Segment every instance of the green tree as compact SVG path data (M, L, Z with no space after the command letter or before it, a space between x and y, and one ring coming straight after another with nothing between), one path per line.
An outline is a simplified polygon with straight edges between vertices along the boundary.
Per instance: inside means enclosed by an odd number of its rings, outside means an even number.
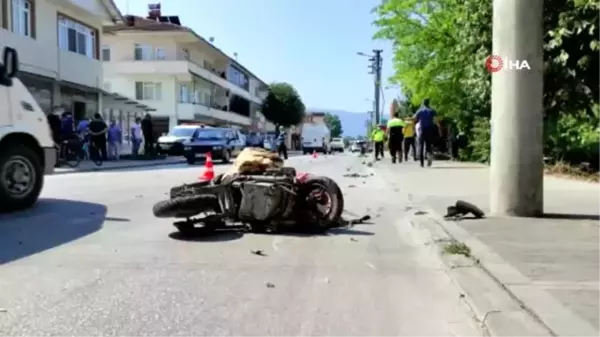
M433 105L443 117L469 136L470 145L462 158L485 161L489 156L489 136L488 129L491 110L491 76L484 68L485 59L491 54L492 36L492 1L486 0L388 0L375 8L377 32L375 38L392 41L395 73L389 81L399 85L408 102L399 106L411 107L412 113L424 98L430 98ZM544 5L544 65L545 154L555 158L574 162L587 161L598 165L598 126L600 119L598 106L600 61L598 27L600 4L599 0L545 0Z
M334 115L329 113L325 113L324 119L325 123L331 132L331 137L340 137L343 133L341 122L338 115Z
M305 106L300 96L293 86L287 83L273 83L269 86L267 96L263 102L261 111L265 118L274 124L279 128L279 126L287 127L299 124L302 121L305 114Z

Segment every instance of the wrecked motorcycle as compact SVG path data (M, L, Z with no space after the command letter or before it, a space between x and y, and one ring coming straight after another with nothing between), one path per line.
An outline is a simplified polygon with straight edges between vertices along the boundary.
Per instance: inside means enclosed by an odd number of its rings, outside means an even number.
M171 189L169 199L156 203L153 208L154 216L161 218L185 218L185 220L174 222L175 227L183 234L193 234L198 230L213 231L241 225L253 232L276 232L291 228L314 232L322 232L341 225L344 206L343 195L338 185L330 178L303 173L297 174L295 169L290 167L269 169L259 174L248 174L220 175L211 181L179 186Z

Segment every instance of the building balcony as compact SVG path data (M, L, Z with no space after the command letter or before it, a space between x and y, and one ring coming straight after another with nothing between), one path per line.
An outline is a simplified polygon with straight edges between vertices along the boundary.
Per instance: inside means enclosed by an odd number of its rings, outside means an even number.
M224 111L216 108L212 108L204 105L187 103L179 103L177 107L177 118L181 120L197 120L210 122L211 121L217 121L227 123L237 124L241 126L250 126L251 122L250 118L231 112Z
M161 75L180 75L193 74L206 80L216 85L228 90L233 94L240 96L248 100L261 104L262 100L259 96L254 95L224 78L217 72L206 68L191 61L185 60L126 60L122 61L116 61L104 62L104 70L107 74L124 75L135 75L143 74L148 75L152 74Z

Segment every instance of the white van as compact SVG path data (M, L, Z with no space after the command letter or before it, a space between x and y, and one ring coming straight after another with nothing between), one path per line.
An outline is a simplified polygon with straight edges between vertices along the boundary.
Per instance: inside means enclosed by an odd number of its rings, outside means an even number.
M314 151L324 153L331 153L330 140L330 131L325 124L304 123L302 126L301 140L302 142L302 150L304 154L314 153Z
M12 211L28 208L36 203L43 187L44 175L53 173L56 160L56 153L47 118L42 110L28 90L16 76L19 64L17 52L14 48L5 47L0 65L0 211Z

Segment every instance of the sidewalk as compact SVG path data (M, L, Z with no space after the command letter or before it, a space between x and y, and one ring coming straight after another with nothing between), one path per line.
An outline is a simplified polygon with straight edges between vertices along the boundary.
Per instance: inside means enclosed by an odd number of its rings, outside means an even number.
M447 207L459 199L474 203L485 211L489 212L489 168L483 165L452 162L435 162L432 168L421 168L414 162L393 165L386 161L375 163L376 171L411 199L416 209L428 212L419 219L431 218L451 237L469 246L475 259L479 260L481 267L501 284L555 335L598 335L599 317L599 185L547 176L544 193L546 218L511 218L491 217L479 220L445 221L441 219Z
M187 161L181 157L168 157L166 158L151 160L137 160L125 159L117 161L110 161L104 162L101 166L97 166L91 161L87 160L80 163L78 167L72 168L66 166L55 168L54 175L75 173L82 172L102 171L137 168L165 165L174 165L184 163Z

